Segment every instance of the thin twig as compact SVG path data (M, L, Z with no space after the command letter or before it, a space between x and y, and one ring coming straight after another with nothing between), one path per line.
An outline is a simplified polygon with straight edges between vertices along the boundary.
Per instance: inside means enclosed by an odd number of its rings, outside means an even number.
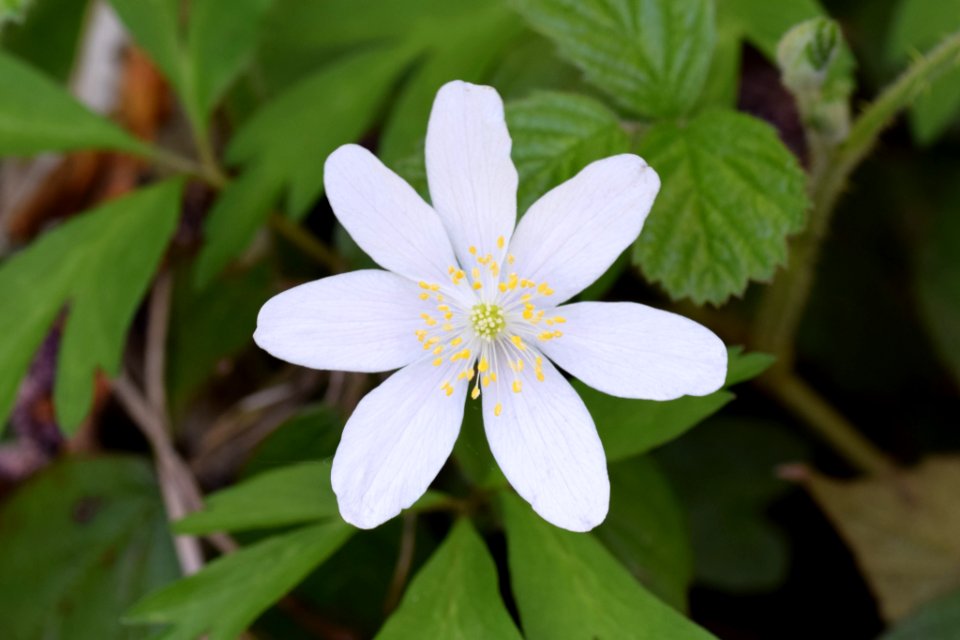
M408 512L403 515L403 525L398 556L394 572L384 605L384 614L388 615L395 610L402 596L411 570L415 547L417 514L413 512Z
M303 253L333 273L339 273L345 270L346 266L341 256L321 240L285 216L275 213L270 216L269 221L270 227L292 244L299 248Z
M169 422L167 415L167 406L165 378L167 341L172 293L172 278L169 270L163 267L156 278L149 303L144 362L144 385L146 397L154 412L160 415L165 423Z

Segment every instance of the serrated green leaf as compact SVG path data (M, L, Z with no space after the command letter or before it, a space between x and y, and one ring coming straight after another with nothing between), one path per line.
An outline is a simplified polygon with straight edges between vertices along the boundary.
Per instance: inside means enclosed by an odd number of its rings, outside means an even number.
M878 640L957 640L960 623L960 589L923 605L914 613L898 623L891 629L882 635Z
M513 142L512 156L520 177L518 198L520 211L524 211L537 199L553 187L567 180L592 161L629 151L629 138L621 126L617 115L596 100L584 96L551 92L539 92L526 99L510 103L506 110L507 121Z
M64 90L42 74L7 53L0 52L0 155L30 155L46 151L63 151L89 148L118 150L143 155L149 155L149 148L104 118L86 109Z
M411 638L487 639L492 638L507 640L521 638L502 601L499 592L496 567L484 543L466 519L457 522L444 542L414 578L397 610L388 620L376 638L380 640L405 640Z
M768 421L718 417L707 422L683 437L656 452L655 456L681 500L691 529L697 581L714 588L732 592L755 592L773 589L786 578L789 560L788 542L783 532L767 518L766 511L771 502L790 490L790 484L776 477L776 466L801 461L807 456L803 443L780 425Z
M330 461L318 461L295 464L261 474L208 496L204 510L193 513L176 523L175 531L186 534L204 534L222 531L242 531L286 526L335 517L338 513L336 499L330 484Z
M171 625L162 640L193 640L201 636L214 640L234 640L268 607L279 599L340 547L356 530L341 522L336 522L305 527L290 533L274 536L216 560L197 573L150 594L128 611L126 620L135 623L166 623Z
M593 389L578 381L573 381L574 386L587 406L595 422L609 461L614 461L643 453L678 437L710 416L734 399L734 394L726 390L720 390L706 396L686 396L670 401L633 400L609 396ZM761 353L750 353L743 355L741 347L732 347L728 354L728 372L725 387L731 386L761 374L772 362L771 357Z
M687 591L693 576L693 560L690 540L684 514L669 484L651 457L642 457L623 461L609 465L611 489L610 510L606 519L593 533L638 580L664 601L680 611L686 611Z
M606 92L625 108L640 116L650 118L670 117L686 113L695 105L704 85L715 38L714 4L708 0L518 0L517 7L534 29L555 41L560 55L583 70L587 80Z
M150 590L174 580L179 573L159 492L147 462L130 457L105 457L93 459L66 458L39 473L9 498L0 511L0 613L4 637L20 640L40 638L61 638L75 640L133 640L144 635L121 625L120 616L129 605Z
M788 151L770 126L750 116L725 110L703 112L684 126L670 121L656 124L641 141L641 154L661 176L662 188L632 255L647 277L662 284L671 297L720 304L732 295L741 294L750 280L768 280L786 259L786 236L803 228L806 207L805 176L796 158Z
M34 0L22 4L29 5L28 10L20 18L4 24L4 18L0 9L0 48L48 75L56 81L65 84L69 78L89 7L88 0Z
M128 327L179 219L181 182L177 179L141 190L82 215L48 233L0 266L0 297L9 302L0 308L0 362L0 416L7 417L18 385L35 352L61 310L68 304L68 314L60 349L54 397L59 424L70 432L85 417L93 398L94 375L99 369L113 376L118 370Z
M891 20L891 26L887 43L887 50L892 63L905 64L913 56L934 46L944 37L960 28L960 0L901 0ZM910 113L909 119L915 139L922 144L929 144L936 140L950 124L960 117L960 69L953 69L935 80L927 90L918 97Z
M519 610L525 637L531 640L592 640L598 638L633 638L639 640L706 640L714 637L650 594L592 535L574 533L554 527L534 514L529 506L512 494L504 493L501 499L506 529L511 582Z

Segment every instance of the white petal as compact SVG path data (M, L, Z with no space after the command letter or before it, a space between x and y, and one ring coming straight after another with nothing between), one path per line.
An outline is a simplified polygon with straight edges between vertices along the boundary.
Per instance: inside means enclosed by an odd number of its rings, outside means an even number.
M604 452L593 421L580 397L562 375L545 359L543 363L544 382L537 381L532 367L526 366L518 375L507 369L498 372L499 390L491 392L485 389L482 396L485 431L493 454L506 477L519 495L529 502L540 516L557 526L574 531L588 531L602 522L606 516L609 504L609 483ZM520 393L513 392L510 387L517 375L523 385ZM497 402L503 406L500 415L494 415Z
M453 380L460 367L447 363L435 368L427 357L400 370L363 398L346 424L332 467L332 483L343 519L359 528L373 528L398 514L422 496L451 453L462 422L466 387L462 381L448 397L441 388L443 382Z
M561 327L562 337L538 344L539 348L558 365L588 385L608 394L621 397L657 400L669 400L684 395L702 396L715 391L723 385L727 368L727 351L722 341L710 330L695 322L679 315L634 303L581 302L559 307L556 312L567 321Z
M367 150L357 145L348 144L340 147L327 158L324 170L324 184L330 203L337 218L354 240L373 260L386 269L413 279L440 282L447 279L447 268L455 263L449 240L438 217L409 184L389 169Z
M518 226L509 248L516 260L513 269L522 277L539 283L546 282L555 291L554 304L568 299L594 282L638 236L660 186L659 176L642 159L634 155L618 155L591 163L573 178L551 190L532 205Z
M424 324L419 314L429 309L419 298L420 288L410 280L381 270L362 270L333 276L301 285L280 293L266 302L259 312L254 338L258 345L276 357L292 363L317 369L369 372L389 371L404 366L423 355L422 347L414 332Z
M474 262L468 248L475 245L479 255L493 254L500 263L507 247L498 248L498 237L509 241L516 219L517 173L511 159L511 141L506 125L502 101L494 88L455 81L443 86L436 96L431 113L426 140L426 167L432 202L450 237L457 255L466 269Z

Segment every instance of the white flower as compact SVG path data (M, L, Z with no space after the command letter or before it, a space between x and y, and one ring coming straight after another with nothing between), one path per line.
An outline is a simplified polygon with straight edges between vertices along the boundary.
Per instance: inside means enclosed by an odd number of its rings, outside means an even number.
M660 400L711 393L724 383L727 350L711 331L681 316L633 303L582 302L558 306L595 281L638 236L659 188L659 177L640 157L625 154L597 161L535 202L515 228L517 181L502 103L495 89L456 81L441 87L432 108L426 142L426 167L433 208L371 153L355 144L339 147L325 162L325 188L336 216L360 247L386 270L360 270L301 285L273 297L261 309L254 340L277 358L312 368L364 372L399 370L362 399L346 425L332 467L332 483L343 519L361 528L376 527L422 497L452 451L462 421L466 395L481 399L485 429L494 456L512 486L545 520L567 529L586 532L604 520L609 506L609 484L603 447L584 403L551 361L592 387L614 396Z

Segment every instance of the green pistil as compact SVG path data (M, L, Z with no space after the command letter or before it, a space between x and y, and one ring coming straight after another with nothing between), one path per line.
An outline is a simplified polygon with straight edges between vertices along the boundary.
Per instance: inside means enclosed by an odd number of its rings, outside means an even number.
M470 317L475 333L480 337L489 340L493 339L502 332L506 325L503 311L498 305L481 303L474 306L471 312Z

